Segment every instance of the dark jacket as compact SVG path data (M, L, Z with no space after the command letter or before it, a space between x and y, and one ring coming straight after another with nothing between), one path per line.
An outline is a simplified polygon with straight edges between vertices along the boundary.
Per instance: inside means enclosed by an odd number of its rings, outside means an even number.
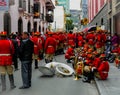
M15 52L14 51L14 56L17 57L18 55L18 41L15 39L11 39L13 43Z
M34 46L33 42L29 39L25 39L27 40L21 40L19 48L19 57L21 61L31 61L32 59L32 55L34 50Z

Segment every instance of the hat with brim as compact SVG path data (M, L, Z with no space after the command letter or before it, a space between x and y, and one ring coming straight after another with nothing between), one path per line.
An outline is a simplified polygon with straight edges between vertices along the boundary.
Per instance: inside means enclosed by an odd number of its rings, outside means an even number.
M7 32L6 31L2 31L0 34L0 36L7 36Z
M100 57L101 58L107 57L104 55L106 54L101 54Z
M39 33L38 31L34 33L34 36L39 36L40 35L40 31Z

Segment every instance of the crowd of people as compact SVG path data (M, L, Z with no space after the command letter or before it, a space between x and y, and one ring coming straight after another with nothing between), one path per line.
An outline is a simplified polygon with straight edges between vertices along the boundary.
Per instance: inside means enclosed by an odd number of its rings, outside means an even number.
M83 81L86 82L90 82L94 77L95 76L100 79L106 79L108 76L109 68L108 59L106 59L110 57L110 54L113 54L117 65L115 65L119 67L119 55L120 51L119 42L119 38L116 33L113 37L112 37L110 33L108 31L104 30L96 30L96 31L72 33L72 31L68 32L59 31L57 32L52 32L48 31L43 35L42 36L40 32L35 32L27 33L29 32L24 32L19 35L16 34L18 33L12 33L8 36L7 32L6 31L0 32L0 73L1 77L2 91L6 91L6 73L8 74L10 82L11 89L17 88L16 87L14 83L14 79L13 72L17 70L19 70L18 65L18 58L20 59L21 63L21 75L23 83L23 85L18 89L26 89L31 87L32 67L32 63L34 63L34 68L37 69L39 68L38 60L45 59L46 64L53 61L54 56L61 54L65 54L65 58L67 62L72 64L75 71L76 79L78 79L80 74L85 76L85 77ZM71 59L75 61L71 63ZM66 52L63 51L66 50Z
M65 54L65 58L68 60L66 61L73 64L73 67L76 73L75 74L75 80L78 80L81 75L85 76L84 77L83 82L88 82L90 83L95 77L99 79L106 80L108 76L109 68L109 62L112 63L115 61L116 66L119 68L120 60L120 53L119 40L119 36L115 33L112 37L110 33L111 32L109 32L105 30L101 30L101 29L99 30L84 32L80 32L74 35L75 34L71 34L73 33L68 34L68 46L69 46ZM76 43L73 42L77 41L76 42ZM76 35L76 39L75 37Z

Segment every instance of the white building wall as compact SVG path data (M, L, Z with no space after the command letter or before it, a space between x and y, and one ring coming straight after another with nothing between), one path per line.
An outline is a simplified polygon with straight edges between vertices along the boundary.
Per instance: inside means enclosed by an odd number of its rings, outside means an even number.
M54 22L52 24L52 28L54 31L55 27L57 29L61 28L59 29L64 29L64 10L63 6L56 6L54 10Z
M17 32L18 30L18 16L19 18L18 9L18 1L20 0L14 0L15 4L15 5L10 6L9 12L11 17L11 32Z
M14 2L14 5L9 6L9 11L8 12L10 13L11 21L11 32L18 32L18 21L20 17L22 18L23 24L23 32L26 31L27 31L27 26L29 19L31 23L31 28L33 28L33 17L30 17L30 20L29 18L25 19L25 15L23 18L23 15L20 16L18 9L19 7L19 0L14 0L15 4ZM0 22L0 31L3 31L4 29L4 15L5 11L0 11L0 19L1 17ZM29 12L28 11L28 0L26 0L26 9L25 13ZM33 0L31 0L31 5L33 5Z
M3 20L4 20L3 17L4 12L2 11L0 11L0 19L1 17L0 22L0 31L2 31L4 30L3 27L4 29L3 24L4 23Z

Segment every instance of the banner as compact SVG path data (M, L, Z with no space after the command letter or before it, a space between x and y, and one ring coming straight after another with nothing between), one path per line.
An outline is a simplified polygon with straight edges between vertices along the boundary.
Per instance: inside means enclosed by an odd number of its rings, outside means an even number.
M9 0L0 0L0 11L8 11L9 9Z

